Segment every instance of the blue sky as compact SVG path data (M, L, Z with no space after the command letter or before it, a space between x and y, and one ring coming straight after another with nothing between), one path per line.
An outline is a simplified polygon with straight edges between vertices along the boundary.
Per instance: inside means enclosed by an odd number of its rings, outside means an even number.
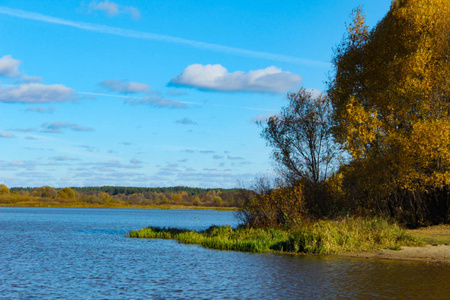
M260 129L254 122L278 111L287 104L286 93L302 87L323 91L331 65L332 50L341 40L352 9L361 4L366 14L368 26L374 26L389 10L390 0L296 1L249 0L207 1L128 1L78 0L52 1L2 0L0 8L0 181L9 187L50 185L55 187L112 185L131 186L152 186L235 187L239 182L248 183L257 175L274 173L269 149L260 137Z

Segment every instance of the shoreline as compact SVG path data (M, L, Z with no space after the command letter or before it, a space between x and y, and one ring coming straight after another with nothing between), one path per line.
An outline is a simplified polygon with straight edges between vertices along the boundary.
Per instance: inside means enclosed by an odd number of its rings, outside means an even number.
M398 260L399 261L411 261L429 263L438 264L443 265L450 266L450 245L432 245L428 244L422 247L414 247L402 246L400 250L381 249L375 252L361 252L340 254L332 255L338 257L344 257L364 259Z
M304 255L340 257L363 259L378 259L404 261L412 261L450 266L450 225L440 225L404 231L396 225L380 219L367 220L361 219L348 219L337 221L321 221L312 226L305 226L300 231L290 232L278 229L254 229L248 228L234 229L230 227L211 227L206 230L199 232L174 228L149 227L131 231L127 235L132 238L171 239L186 244L196 244L210 249L268 253L275 253L291 255Z
M450 266L450 245L447 240L445 244L439 243L428 243L424 246L413 247L409 246L401 246L399 250L382 249L371 252L362 252L330 254L324 254L324 256L344 257L348 258L386 260L411 261L436 264ZM234 211L238 210L234 207L218 207L196 206L170 205L144 206L106 206L95 205L89 206L67 205L44 205L40 206L26 205L7 205L1 204L0 207L37 207L46 208L50 207L57 208L89 208L112 209L116 208L123 209L182 209L205 210L213 210ZM416 230L409 230L415 237L423 238L422 234L417 234L427 230L435 231L440 228L445 228L446 225L433 226ZM273 253L277 253L301 255L318 255L307 253L294 253L273 251ZM444 234L447 234L450 228L444 229ZM434 231L433 236L438 236Z
M141 205L131 205L127 206L119 205L76 205L78 204L70 205L49 204L31 205L27 204L19 205L16 204L12 205L1 203L0 207L14 207L21 208L19 207L28 208L76 208L115 209L160 209L164 210L179 209L205 210L228 211L236 211L240 210L236 207L230 207L222 206L224 207L204 206L189 206L172 204L156 205L147 205L149 206Z

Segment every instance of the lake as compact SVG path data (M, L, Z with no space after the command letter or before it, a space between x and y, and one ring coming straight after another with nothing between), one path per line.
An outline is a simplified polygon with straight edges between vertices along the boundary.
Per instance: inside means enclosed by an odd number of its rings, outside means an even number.
M0 208L0 299L225 299L333 299L337 298L436 299L450 299L450 267L414 262L342 258L327 256L300 256L273 254L259 254L212 250L193 245L184 245L171 240L130 239L125 236L128 231L148 226L179 227L200 230L213 225L238 225L234 212L205 210L84 209L70 208Z

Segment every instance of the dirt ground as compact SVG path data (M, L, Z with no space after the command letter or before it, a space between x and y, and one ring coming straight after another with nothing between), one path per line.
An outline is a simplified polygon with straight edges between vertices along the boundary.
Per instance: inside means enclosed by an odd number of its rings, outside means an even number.
M427 245L423 247L401 247L401 250L392 250L384 249L376 252L370 253L357 253L345 254L341 256L360 258L400 260L419 261L444 264L450 266L450 245L441 245L435 246L431 245Z
M349 257L383 259L422 261L428 263L438 263L450 266L450 225L440 225L411 230L408 230L409 233L421 239L427 243L427 245L423 247L401 247L401 250L391 250L385 249L371 253L355 253L342 255Z

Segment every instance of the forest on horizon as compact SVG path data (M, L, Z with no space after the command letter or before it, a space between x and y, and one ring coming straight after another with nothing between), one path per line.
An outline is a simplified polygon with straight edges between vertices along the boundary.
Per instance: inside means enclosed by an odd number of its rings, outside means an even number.
M241 194L245 190L237 189L228 189L196 188L179 186L171 187L137 187L115 186L81 187L76 187L54 188L49 186L37 187L15 187L9 188L2 184L0 187L0 206L64 206L87 207L143 207L166 206L222 207L236 207L240 205Z

